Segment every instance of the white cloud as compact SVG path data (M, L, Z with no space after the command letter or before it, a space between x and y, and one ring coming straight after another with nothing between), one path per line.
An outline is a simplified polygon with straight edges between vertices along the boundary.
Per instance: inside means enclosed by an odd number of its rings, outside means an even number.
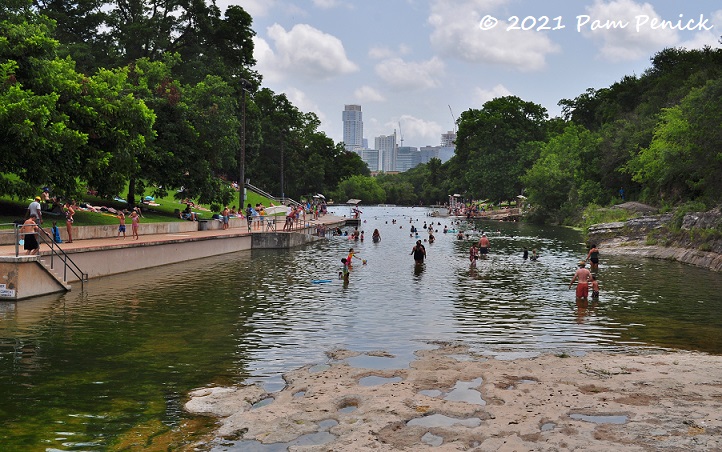
M653 19L659 20L664 19L656 13L653 6L648 3L639 4L631 0L615 0L606 2L602 0L596 0L593 5L586 7L586 14L590 20L579 29L582 35L600 43L600 55L605 59L613 62L643 58L664 47L674 46L679 40L677 31L668 29L654 29L649 26ZM591 29L596 20L599 26L595 30ZM644 18L650 21L643 25ZM575 19L575 28L580 19ZM669 21L672 18L663 18ZM626 23L626 27L621 27Z
M255 38L256 48L253 53L258 63L258 70L265 77L271 80L283 80L288 72L312 80L326 80L336 76L358 71L358 66L348 59L342 42L334 36L323 32L307 24L297 24L290 31L286 31L280 24L274 24L268 28L267 32L270 39L274 42L275 50L265 41L260 38Z
M388 47L380 46L382 47L373 47L369 50L368 55L370 58L378 60L383 59L387 59L397 57L401 55L405 55L411 52L410 47L404 44L400 44L397 50L392 49Z
M409 146L411 142L417 143L438 144L441 134L444 130L439 124L433 121L429 121L409 115L402 115L397 121L385 123L385 126L390 130L394 129L399 130L399 123L401 129L397 136L400 142L401 135L403 135L405 145Z
M375 68L377 75L394 88L402 90L413 90L433 88L439 85L439 78L444 72L444 65L442 61L435 56L432 59L420 62L406 62L400 58L392 58L384 60L378 63Z
M355 90L354 95L357 100L361 102L382 102L386 100L384 96L377 90L369 86L365 85Z
M270 10L276 5L277 1L275 0L217 0L217 5L221 11L225 11L226 8L231 5L238 5L240 6L253 17L263 17L267 16Z
M487 90L477 87L474 91L474 99L479 101L479 105L479 109L485 103L496 98L501 97L513 95L507 88L500 84L498 84L489 90Z
M267 42L263 39L256 36L253 38L254 46L254 57L257 62L255 68L259 73L263 75L265 82L277 82L283 79L284 74L282 70L277 67L275 54Z
M479 25L483 16L494 13L494 9L508 2L505 0L433 0L428 22L433 29L430 38L432 45L441 55L456 58L473 63L487 63L510 66L523 71L531 71L544 69L547 55L557 52L561 49L544 34L532 31L507 31L507 23L499 21L496 26L488 30L482 30Z

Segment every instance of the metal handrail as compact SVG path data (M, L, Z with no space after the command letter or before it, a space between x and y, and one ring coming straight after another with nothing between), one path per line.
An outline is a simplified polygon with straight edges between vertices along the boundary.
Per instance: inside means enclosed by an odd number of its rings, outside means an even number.
M273 200L281 204L285 205L289 203L295 206L301 205L300 203L290 198L285 197L283 198L276 197L266 192L259 188L254 186L249 183L246 183L245 186L253 191L258 194L265 197Z
M81 283L81 291L84 290L84 282L89 281L89 275L83 272L79 267L70 257L53 239L43 228L38 225L38 232L28 233L22 233L25 235L34 234L41 239L44 244L48 245L51 251L50 258L50 270L54 269L54 257L57 256L63 264L63 281L67 282L67 273L69 269ZM19 230L23 226L15 224L15 233L16 237L15 242L16 257L19 257L19 240L20 234Z

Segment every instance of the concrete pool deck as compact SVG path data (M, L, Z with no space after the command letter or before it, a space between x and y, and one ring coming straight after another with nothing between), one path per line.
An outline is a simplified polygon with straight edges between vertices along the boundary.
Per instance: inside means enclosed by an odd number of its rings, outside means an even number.
M131 226L127 224L126 238L118 238L117 225L75 227L73 243L61 243L60 248L88 279L235 252L256 249L285 249L301 245L318 239L317 230L320 225L327 229L344 226L347 218L330 215L325 215L316 220L308 220L302 224L296 224L292 231L282 231L284 217L274 217L278 220L273 224L268 217L249 232L246 221L239 218L232 218L230 229L222 230L220 221L212 220L205 222L141 223L138 241L132 238ZM52 253L47 244L41 244L39 255L26 256L21 246L17 251L13 239L10 244L0 245L0 300L18 300L72 289L70 283L83 285L84 281L64 264L61 257ZM65 228L61 228L61 238L65 239Z

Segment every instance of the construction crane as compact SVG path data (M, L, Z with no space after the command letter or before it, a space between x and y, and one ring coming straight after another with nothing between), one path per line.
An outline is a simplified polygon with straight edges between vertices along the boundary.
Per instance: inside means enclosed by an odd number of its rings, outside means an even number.
M404 143L403 135L401 129L401 125L399 120L398 125L399 123L399 129L400 143L400 147L403 147L403 141Z
M453 131L455 135L456 133L456 119L454 115L450 105L448 105L453 122Z

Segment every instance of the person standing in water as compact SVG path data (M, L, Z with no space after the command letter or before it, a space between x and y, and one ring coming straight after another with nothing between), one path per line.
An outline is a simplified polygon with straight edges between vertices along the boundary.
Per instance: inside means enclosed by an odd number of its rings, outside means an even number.
M474 242L471 246L469 256L470 264L475 267L478 257L478 250L475 243Z
M423 264L424 260L426 257L426 253L425 248L421 242L421 240L417 240L415 245L412 249L411 253L414 257L415 263L418 265Z
M578 263L579 269L575 273L571 281L570 280L569 288L571 289L576 279L578 282L576 290L576 296L577 302L583 302L588 300L589 282L592 281L592 276L590 271L585 267L587 262L583 260Z
M482 235L478 242L479 252L482 256L487 254L490 246L490 242L486 235L487 234L482 234Z
M592 244L585 261L591 261L591 271L594 272L598 271L599 259L599 251L596 244Z
M595 275L592 272L591 276L591 280L590 283L592 294L591 296L593 300L598 300L599 298L599 284Z

